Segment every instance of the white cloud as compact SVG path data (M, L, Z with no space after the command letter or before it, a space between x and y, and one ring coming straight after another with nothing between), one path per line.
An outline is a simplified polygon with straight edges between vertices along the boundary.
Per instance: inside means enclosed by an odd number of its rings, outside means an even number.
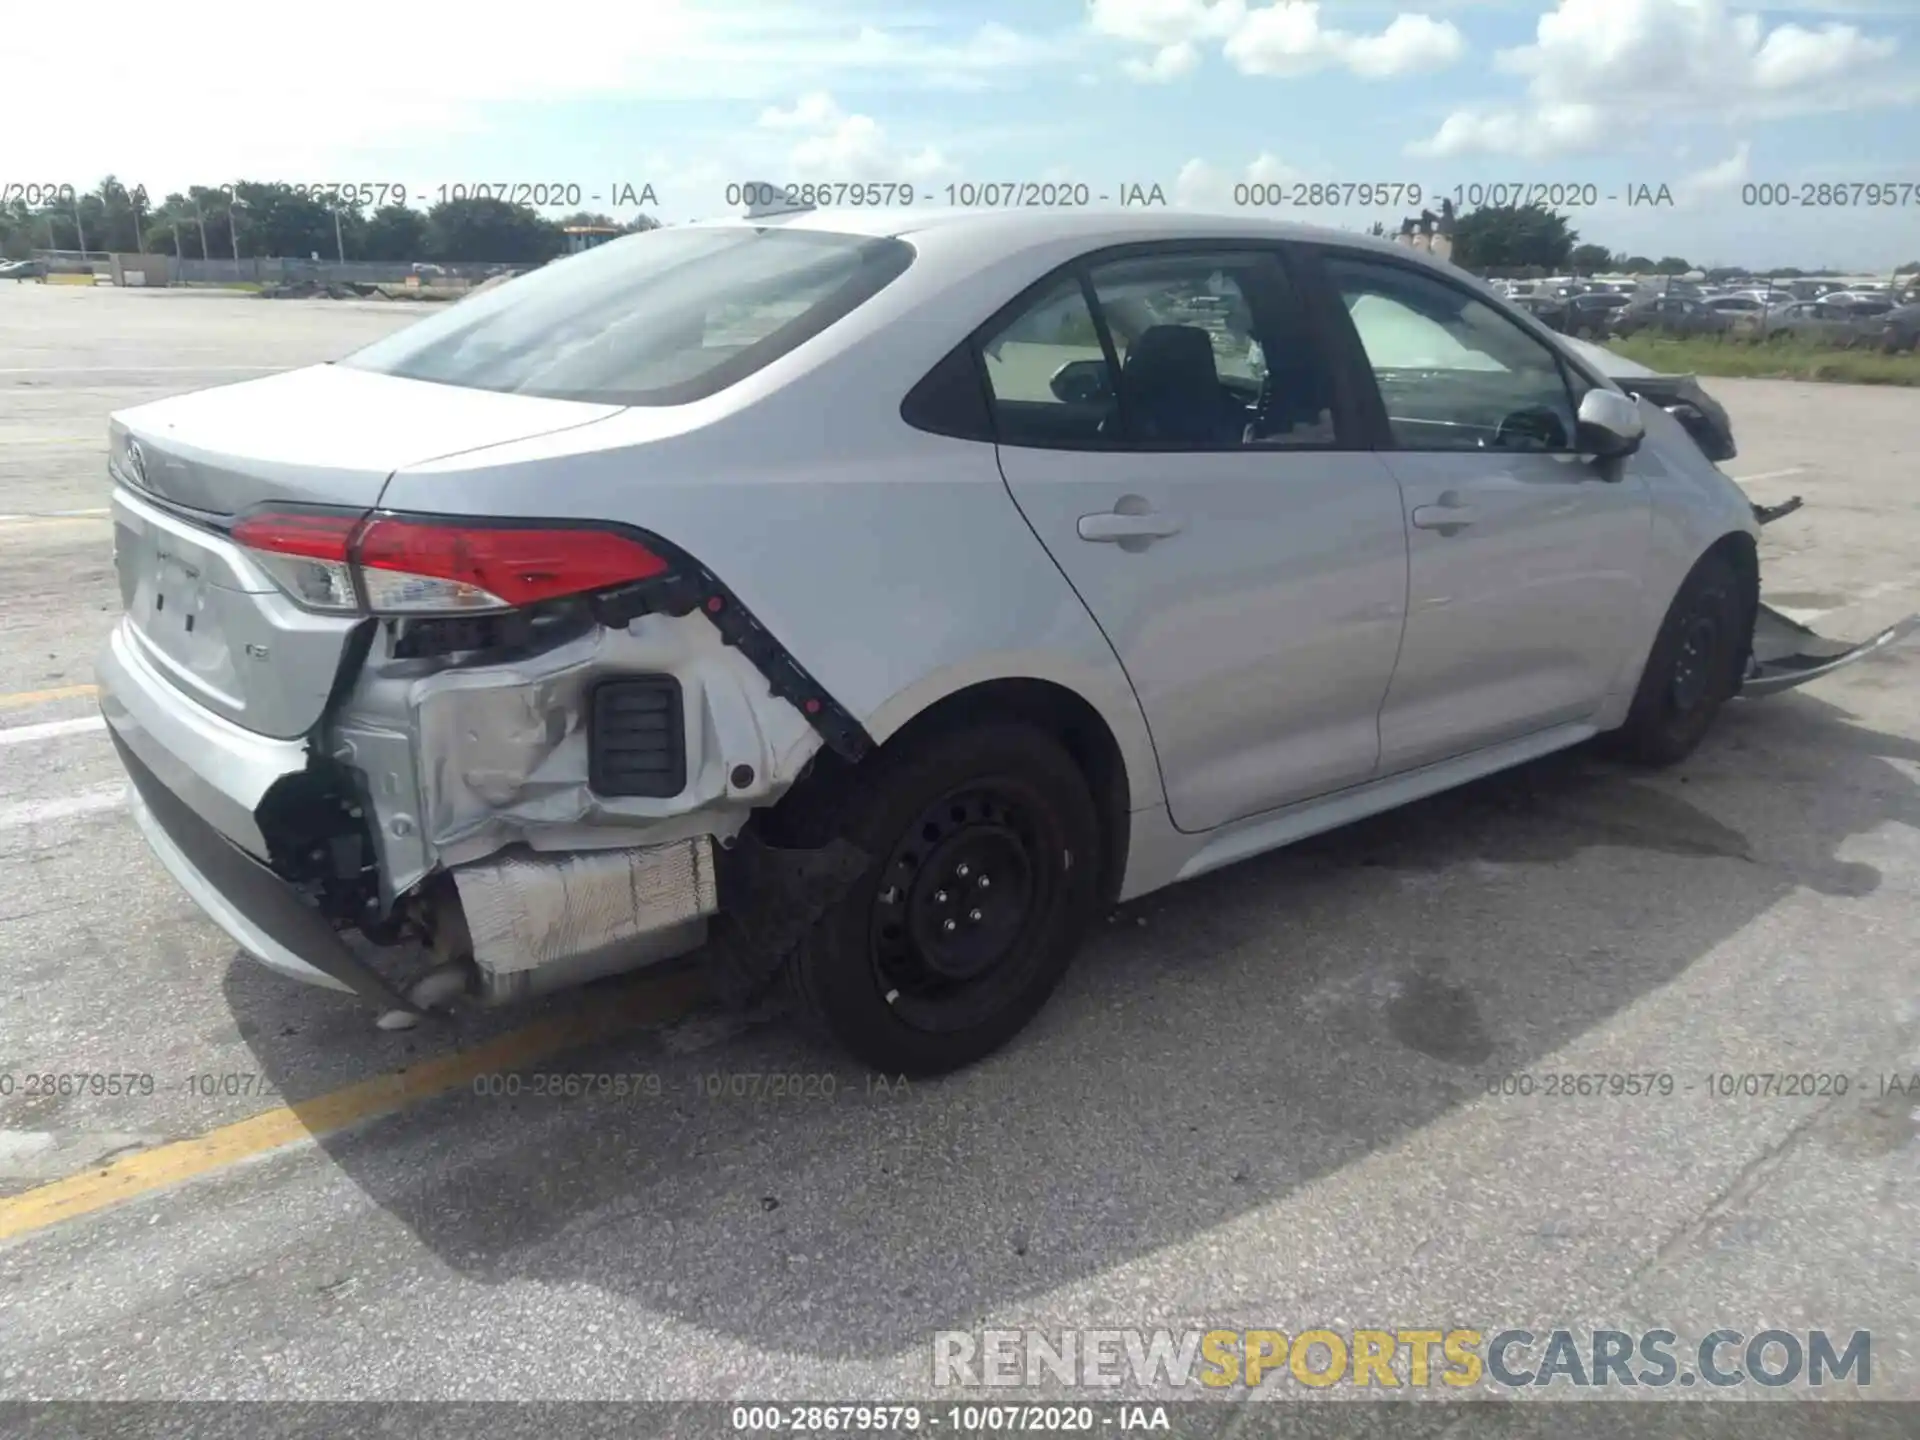
M1135 79L1165 81L1190 71L1197 62L1200 42L1219 41L1222 55L1244 75L1300 76L1331 68L1344 68L1364 78L1381 78L1433 70L1452 64L1465 52L1465 40L1455 25L1420 14L1400 14L1378 33L1360 33L1326 26L1317 0L1286 0L1249 10L1243 0L1092 0L1088 23L1096 33L1156 49L1150 61L1134 57L1123 66Z
M388 0L330 0L318 30L313 16L237 0L196 0L189 23L152 24L152 11L129 0L101 0L87 12L84 46L57 24L11 25L0 34L12 123L0 130L0 175L88 185L109 171L143 180L152 190L239 177L296 181L396 177L412 181L478 179L470 162L433 175L420 157L514 151L506 106L574 102L768 102L799 91L857 82L866 90L972 90L1019 83L1088 43L1083 31L1031 36L1000 25L944 27L897 15L878 0L811 0L806 7L761 0L580 0L554 23L433 25L417 56ZM329 37L349 36L349 52L329 51Z
M1896 41L1868 36L1852 25L1828 24L1815 29L1790 23L1768 27L1760 15L1733 11L1724 0L1564 0L1538 20L1534 43L1499 53L1495 69L1527 78L1526 96L1520 103L1465 108L1448 115L1434 135L1410 148L1415 155L1452 156L1475 151L1533 157L1577 152L1616 142L1627 127L1697 117L1737 123L1815 111L1920 99L1920 87L1890 72Z
M1183 165L1175 180L1171 198L1176 206L1195 209L1234 209L1233 191L1237 184L1283 184L1304 178L1303 173L1287 165L1269 153L1263 153L1236 173L1195 157Z
M759 119L761 128L799 135L787 158L788 167L781 178L803 183L816 177L823 181L925 181L953 171L953 164L936 148L905 149L890 142L880 124L869 115L846 113L827 92L809 92L788 109L768 108Z
M1531 158L1604 149L1610 143L1607 119L1597 106L1581 103L1563 105L1542 105L1530 111L1511 109L1457 111L1446 117L1435 136L1407 147L1413 156L1446 157L1476 150Z
M1088 22L1094 32L1119 39L1160 47L1204 39L1223 39L1237 28L1245 14L1244 0L1090 0Z
M1355 73L1370 78L1437 70L1456 62L1465 52L1465 43L1460 31L1449 22L1437 22L1425 15L1403 14L1396 17L1379 36L1350 36L1344 44L1344 60Z
M1727 159L1686 175L1675 188L1678 198L1688 201L1718 196L1737 188L1751 178L1751 142L1742 141Z
M1163 83L1186 75L1197 67L1200 57L1198 48L1190 41L1182 41L1159 48L1150 60L1131 58L1124 62L1123 69L1132 78L1143 81Z

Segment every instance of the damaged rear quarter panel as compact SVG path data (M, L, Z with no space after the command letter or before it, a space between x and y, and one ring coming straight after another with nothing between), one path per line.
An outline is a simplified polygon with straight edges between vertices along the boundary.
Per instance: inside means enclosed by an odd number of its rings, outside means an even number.
M537 654L507 661L444 667L444 662L394 659L385 626L328 732L335 755L365 777L388 903L438 865L458 866L520 841L537 850L579 850L662 843L694 834L733 835L754 806L778 798L822 744L819 736L795 707L771 695L767 681L696 612L687 616L646 615L617 630L598 626ZM592 688L604 678L669 673L681 683L688 784L675 798L600 796L589 788L586 720Z
M590 426L409 467L393 476L380 503L393 511L623 523L653 533L703 564L878 744L931 705L967 686L1008 677L1055 682L1088 701L1105 720L1121 752L1135 811L1161 803L1160 778L1139 706L1116 655L1006 493L992 444L926 434L907 425L898 414L902 397L979 319L1051 264L1046 256L968 271L959 296L931 283L938 269L915 266L853 315L726 391L684 406L630 409Z

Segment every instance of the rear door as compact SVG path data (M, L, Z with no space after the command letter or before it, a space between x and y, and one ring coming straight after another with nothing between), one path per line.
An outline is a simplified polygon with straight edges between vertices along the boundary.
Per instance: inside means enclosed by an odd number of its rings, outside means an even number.
M1393 668L1405 610L1406 546L1396 479L1358 437L1356 395L1325 359L1277 255L1269 250L1185 244L1108 252L1045 280L983 330L979 344L996 414L999 462L1016 504L1111 640L1143 706L1175 825L1194 832L1369 778L1379 762L1378 710Z
M1593 715L1625 661L1651 541L1651 492L1631 460L1598 462L1575 449L1576 378L1551 347L1480 297L1431 269L1364 253L1327 249L1320 294L1335 298L1349 352L1378 389L1381 454L1399 482L1409 545L1408 615L1400 656L1380 717L1382 772L1410 769Z

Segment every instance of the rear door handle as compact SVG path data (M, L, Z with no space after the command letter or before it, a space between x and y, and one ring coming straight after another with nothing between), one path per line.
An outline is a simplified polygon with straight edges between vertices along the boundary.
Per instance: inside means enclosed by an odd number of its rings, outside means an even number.
M1186 523L1178 517L1161 513L1136 514L1116 512L1100 512L1079 517L1077 530L1081 539L1091 542L1121 543L1135 541L1143 544L1155 539L1171 537L1183 531Z
M1415 507L1411 513L1411 523L1415 528L1438 531L1444 535L1449 535L1474 523L1477 518L1475 509L1461 500L1456 491L1443 493L1436 504Z

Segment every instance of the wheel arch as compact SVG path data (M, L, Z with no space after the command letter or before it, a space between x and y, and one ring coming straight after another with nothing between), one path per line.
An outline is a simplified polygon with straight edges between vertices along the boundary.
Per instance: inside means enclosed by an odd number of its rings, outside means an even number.
M1129 863L1132 812L1161 799L1158 771L1130 689L1126 692L1132 715L1122 710L1119 734L1111 716L1081 691L1056 679L1010 674L975 680L946 690L908 714L889 706L892 722L883 729L870 720L867 725L879 751L917 745L932 736L990 721L1014 720L1032 725L1055 739L1073 760L1087 784L1100 818L1104 845L1101 867L1101 894L1108 902L1117 898ZM859 784L859 771L874 758L852 763L824 749L815 756L807 775L775 811L810 810L820 795L844 784Z
M1740 658L1743 670L1751 652L1753 626L1759 605L1759 561L1755 537L1747 531L1733 531L1722 535L1706 548L1689 569L1689 576L1711 557L1725 558L1740 578L1742 599L1745 611L1743 651Z

